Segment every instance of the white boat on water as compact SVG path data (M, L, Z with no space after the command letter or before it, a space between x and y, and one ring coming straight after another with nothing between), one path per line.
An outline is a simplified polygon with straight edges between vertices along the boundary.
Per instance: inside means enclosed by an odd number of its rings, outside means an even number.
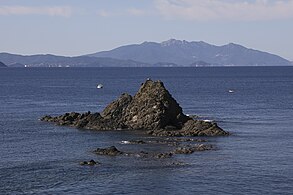
M234 90L230 90L232 89L228 90L229 93L234 93Z
M97 87L99 89L103 88L103 85L102 84L98 84Z

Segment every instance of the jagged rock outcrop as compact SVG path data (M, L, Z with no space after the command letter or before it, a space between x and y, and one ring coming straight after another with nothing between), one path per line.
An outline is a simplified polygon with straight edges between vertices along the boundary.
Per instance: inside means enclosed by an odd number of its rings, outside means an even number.
M132 129L150 129L154 130L159 129L163 129L167 127L173 127L171 128L181 129L184 123L190 119L182 113L182 109L176 101L166 89L161 81L154 82L148 79L141 87L138 92L133 98L133 99L127 107L124 114L124 121L126 125Z
M111 103L100 113L92 113L88 112L82 114L74 112L55 117L45 116L40 120L54 122L58 125L66 125L80 128L96 130L117 130L126 129L145 130L149 134L159 136L206 136L229 135L215 123L207 122L191 118L183 114L182 109L176 101L166 89L162 81L157 81L147 80L140 88L133 98L131 95L125 93L121 95L119 99Z

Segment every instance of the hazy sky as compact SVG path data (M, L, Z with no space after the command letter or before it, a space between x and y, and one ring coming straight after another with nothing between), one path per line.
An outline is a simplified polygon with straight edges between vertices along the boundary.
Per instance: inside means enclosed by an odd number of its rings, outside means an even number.
M21 54L29 54L46 53L71 56L93 53L98 51L111 49L122 45L150 41L161 42L172 38L190 41L203 41L217 45L223 45L231 42L240 44L247 47L265 51L279 55L293 61L293 0L0 0L0 52L7 52Z

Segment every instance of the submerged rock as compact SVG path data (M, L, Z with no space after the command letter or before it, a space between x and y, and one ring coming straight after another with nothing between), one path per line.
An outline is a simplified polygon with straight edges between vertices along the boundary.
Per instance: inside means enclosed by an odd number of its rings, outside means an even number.
M168 152L166 153L160 153L156 155L155 154L155 158L169 158L173 156L173 153L172 152Z
M136 152L123 152L119 150L114 146L112 146L104 148L98 148L92 152L98 155L103 155L112 156L112 157L120 155L129 157L148 158L154 158L159 159L170 158L178 154L191 154L197 151L203 151L212 150L214 149L213 145L197 144L193 144L195 145L184 145L173 149L167 152L148 152L144 151ZM79 163L82 165L92 165L96 164L96 162L92 160L88 162L86 161Z
M125 153L120 151L114 146L110 146L112 147L104 148L98 148L95 150L94 151L95 154L101 155L105 155L114 156L123 154Z
M195 152L196 151L201 151L212 150L213 148L213 146L211 145L198 144L200 145L190 146L186 146L177 148L172 152L175 154L191 154Z
M80 162L80 165L88 165L92 166L97 164L101 164L93 160L89 160L91 161L86 161Z
M140 88L133 98L131 95L124 93L115 101L111 103L100 113L92 113L88 112L82 114L74 112L55 117L45 116L40 120L57 123L57 125L63 125L72 126L78 128L96 130L119 130L123 129L132 130L145 130L149 134L157 136L211 136L228 135L229 133L220 128L216 123L201 121L203 120L196 120L183 114L182 109L176 101L166 89L161 81L157 81L147 80Z

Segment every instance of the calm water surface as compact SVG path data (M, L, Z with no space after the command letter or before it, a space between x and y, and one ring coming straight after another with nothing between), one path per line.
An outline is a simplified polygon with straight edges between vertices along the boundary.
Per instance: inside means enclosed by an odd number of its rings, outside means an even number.
M227 68L49 68L34 68L30 69L18 68L0 69L0 194L195 194L289 194L293 192L293 67L242 67L234 68ZM167 151L166 146L158 144L148 145L122 145L121 140L140 139L154 139L150 137L145 137L137 132L99 132L83 131L67 127L61 127L39 121L40 117L47 114L56 115L72 111L82 112L91 111L100 111L123 92L134 94L148 76L154 80L160 79L187 114L196 114L207 119L216 120L221 127L234 135L228 137L208 138L210 142L216 146L218 150L184 155L177 155L169 159L156 159L121 157L107 157L95 156L91 151L98 147L107 147L113 145L124 151ZM81 167L78 162L91 159L99 161L101 165L93 167ZM102 83L105 87L101 90L96 89L97 83ZM173 162L184 162L183 166L173 166ZM227 93L231 89L235 93Z

